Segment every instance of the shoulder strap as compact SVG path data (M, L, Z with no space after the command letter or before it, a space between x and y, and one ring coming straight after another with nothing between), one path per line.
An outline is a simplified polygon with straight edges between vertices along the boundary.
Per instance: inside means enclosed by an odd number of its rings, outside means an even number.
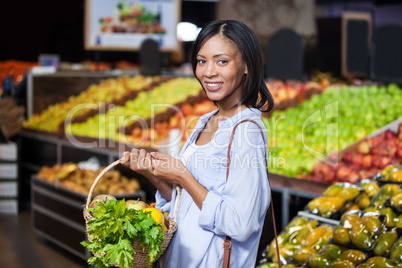
M260 125L255 121L251 119L246 119L237 123L234 127L231 134L228 147L227 158L227 162L226 181L228 180L229 172L229 167L231 162L230 157L230 151L235 130L239 124L240 124L247 121L251 122L255 124L259 127L260 131L261 134L264 141L264 144L266 144L264 134L262 129ZM231 237L227 236L224 242L224 255L222 268L226 268L230 267L231 244ZM279 249L275 219L273 203L271 187L270 186L271 201L270 203L272 212L272 217L275 237L276 245L276 253L278 258L278 262L279 268L281 268ZM268 163L267 152L265 149L265 159L267 171L267 176L269 184L270 185L268 167Z

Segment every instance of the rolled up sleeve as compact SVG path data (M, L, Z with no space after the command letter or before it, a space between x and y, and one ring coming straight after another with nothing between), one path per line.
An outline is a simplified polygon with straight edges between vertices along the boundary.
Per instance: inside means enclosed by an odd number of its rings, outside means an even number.
M173 185L171 199L171 201L169 202L161 195L159 191L156 192L155 197L156 202L155 203L155 207L159 209L161 209L165 212L169 212L169 217L171 212L173 214L174 211L173 211L177 193L175 185Z

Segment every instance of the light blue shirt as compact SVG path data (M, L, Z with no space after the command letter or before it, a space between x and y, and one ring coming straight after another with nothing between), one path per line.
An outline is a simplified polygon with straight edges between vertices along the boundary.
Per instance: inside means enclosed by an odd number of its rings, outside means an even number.
M264 158L268 142L265 128L261 119L261 113L258 109L248 108L228 119L220 122L213 138L209 143L200 146L188 159L186 166L198 182L209 191L200 210L186 190L182 188L182 196L180 200L178 212L176 217L178 228L170 244L161 260L163 268L170 267L174 268L179 267L187 268L200 267L210 268L222 266L224 250L223 245L226 234L232 238L231 267L238 267L242 268L255 267L257 253L265 216L270 202L270 192L266 165ZM227 152L230 135L235 124L244 119L253 119L263 128L265 144L258 126L250 122L243 122L236 129L233 140L230 154L231 158L228 181L226 183ZM181 151L180 157L192 142L193 143L211 116L218 111L214 111L201 117ZM156 207L161 208L172 216L174 204L176 200L176 190L173 189L171 202L167 202L158 191L156 195Z

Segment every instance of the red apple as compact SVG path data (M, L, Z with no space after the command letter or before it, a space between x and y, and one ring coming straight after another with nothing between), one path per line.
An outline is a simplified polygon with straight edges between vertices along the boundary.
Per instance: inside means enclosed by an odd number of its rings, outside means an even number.
M381 160L379 156L377 155L373 155L372 160L372 166L376 167L380 167L380 162Z
M379 148L377 147L372 147L370 151L370 154L373 155L377 155L378 153Z
M389 147L396 147L398 145L398 141L395 137L386 141L386 145Z
M357 172L353 171L350 173L349 173L346 180L348 181L346 182L349 182L353 184L356 184L360 179L360 177Z
M336 171L332 170L330 170L325 176L324 174L324 178L325 182L327 182L331 183L335 181L336 177Z
M343 167L339 169L338 170L336 174L336 176L339 181L346 181L346 178L349 173L349 169L347 167Z
M377 138L380 144L381 143L382 143L385 138L385 132L381 132L378 136Z
M378 153L378 155L383 156L388 156L389 154L389 149L385 147L380 147Z
M393 138L397 136L396 135L393 131L389 130L385 131L385 139L386 139L388 140Z
M392 163L392 159L389 157L383 156L385 157L381 157L380 162L379 168L380 167L382 169L386 167L387 166Z
M379 146L380 142L381 143L379 139L376 137L370 137L368 141L371 146L371 147L375 147Z
M343 161L344 161L348 163L351 163L352 161L353 156L352 152L347 152L343 155L343 159L342 157Z
M363 159L362 164L363 167L368 169L371 168L372 164L372 156L370 155L365 155Z
M357 154L354 155L352 162L354 165L359 166L362 164L363 160L363 155L357 153Z
M396 154L397 148L398 147L390 147L389 152L389 157L394 158Z

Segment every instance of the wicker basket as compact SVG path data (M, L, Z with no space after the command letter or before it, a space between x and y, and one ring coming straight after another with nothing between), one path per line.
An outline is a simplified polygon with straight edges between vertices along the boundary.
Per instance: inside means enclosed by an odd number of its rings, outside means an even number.
M165 238L162 245L163 251L164 253L168 246L177 228L176 216L181 196L181 188L176 185L177 192L177 196L174 213L174 217L169 219L169 229L163 232ZM117 160L105 168L97 177L94 181L90 189L85 207L83 213L86 224L86 228L88 229L88 222L95 219L88 210L90 203L92 199L92 194L95 187L98 182L106 172L107 172L112 168L121 163L121 160ZM134 259L132 268L144 268L148 266L148 247L146 247L144 251L138 240L134 240L133 247L136 253L133 257Z

